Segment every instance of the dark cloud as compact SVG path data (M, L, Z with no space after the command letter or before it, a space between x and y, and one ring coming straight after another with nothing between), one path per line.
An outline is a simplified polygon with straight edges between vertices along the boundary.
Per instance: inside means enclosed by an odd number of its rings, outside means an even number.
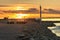
M36 13L40 13L38 12L40 11L35 8L31 8L27 11L29 12Z
M60 13L60 10L50 9L44 9L43 13Z

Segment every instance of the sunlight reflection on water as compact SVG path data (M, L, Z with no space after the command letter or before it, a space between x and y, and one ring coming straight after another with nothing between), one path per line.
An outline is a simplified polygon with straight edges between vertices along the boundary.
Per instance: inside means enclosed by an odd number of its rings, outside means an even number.
M60 23L53 23L57 26L53 27L48 27L48 29L49 29L58 36L60 36Z

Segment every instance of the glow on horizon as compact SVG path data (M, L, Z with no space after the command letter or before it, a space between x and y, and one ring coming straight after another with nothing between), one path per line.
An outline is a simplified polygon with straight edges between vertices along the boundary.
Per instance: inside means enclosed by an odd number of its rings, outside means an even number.
M16 14L16 18L21 19L22 19L28 15L26 14Z
M20 16L18 15L22 16L21 15L26 17L24 18L40 18L39 12L38 14L36 13L37 14L31 13L24 13L26 14L20 13L9 13L5 14L7 13L4 13L0 14L0 19L5 17L12 18L16 18L16 15ZM59 18L60 20L59 16L60 18L60 14L42 14L42 18L48 18L46 19L51 18L49 19L53 18L54 20L54 17L57 21L58 19L57 18ZM54 15L54 16L53 17L53 15Z

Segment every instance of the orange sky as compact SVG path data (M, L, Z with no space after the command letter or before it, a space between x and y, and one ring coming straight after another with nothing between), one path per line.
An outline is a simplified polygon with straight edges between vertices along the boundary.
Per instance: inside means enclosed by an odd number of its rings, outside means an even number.
M12 4L12 5L6 5L6 7L3 6L3 7L0 7L0 10L4 11L5 10L6 11L6 10L28 10L29 8L36 8L39 9L39 6L36 5L34 4L34 5L33 4ZM9 17L9 18L18 18L21 17L21 16L18 15L16 15L17 13L5 13L0 11L0 18ZM26 18L30 17L31 18L31 17L34 18L35 17L33 14L31 15L30 14L26 15ZM22 16L22 18L24 18L24 16ZM36 15L37 17L38 15ZM33 15L33 16L32 15Z
M11 5L6 5L6 7L2 6L4 7L0 7L0 10L15 10L19 7L23 7L24 9L35 8L39 9L39 6L41 5L29 4L9 4Z
M14 13L16 14L9 13L11 14L7 13L9 14L0 14L0 18L8 17L9 18L40 18L40 15L38 14L21 14L23 15L19 14ZM42 17L46 17L44 18L49 17L60 17L60 14L42 14Z
M43 8L50 8L60 10L60 0L0 0L0 5L4 5L9 4L7 5L11 4L33 4L38 5L42 5ZM28 6L29 6L30 5L28 5Z
M0 10L20 10L25 9L23 10L27 9L28 10L30 8L35 8L39 9L39 5L31 4L14 4L16 5L13 4L11 5L7 5L10 7L5 6L7 7L0 7ZM11 18L20 18L18 17L22 18L20 17L25 18L23 17L28 18L39 18L40 15L39 14L35 14L31 13L33 14L29 14L22 16L18 16L21 14L17 15L15 14L17 13L6 13L0 12L0 18L8 17ZM60 14L42 14L42 17L60 17Z

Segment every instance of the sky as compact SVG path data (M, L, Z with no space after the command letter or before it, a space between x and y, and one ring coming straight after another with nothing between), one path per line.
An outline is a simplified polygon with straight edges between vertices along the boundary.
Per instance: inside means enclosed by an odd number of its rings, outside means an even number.
M9 10L9 9L14 9L15 10L15 9L21 9L21 8L23 9L24 8L24 9L28 9L28 7L38 8L39 9L39 7L41 5L43 9L53 9L54 12L56 11L60 13L59 11L56 10L60 10L60 0L0 0L0 11L2 9L2 10ZM55 13L54 16L53 16L53 14L43 14L44 17L51 17L52 16L52 17L60 17L60 15L58 13L57 16L56 15ZM19 4L19 6L17 5L17 8L16 7L14 8L13 7L10 7L10 8L9 7L6 7L4 8L3 7L1 8L1 5L5 5L8 4L9 5L9 4L14 4L10 6L14 6L14 5ZM3 17L10 15L11 18L12 14L6 14L5 12L3 16L2 14L0 14L1 15L0 17L2 18ZM19 7L19 6L24 6L24 7ZM16 15L12 17L15 18ZM51 15L51 16L49 16L49 15ZM18 17L20 17L19 15ZM48 15L48 16L45 16ZM4 16L4 15L6 15ZM51 12L51 11L50 12ZM2 13L2 12L1 12Z
M42 5L43 8L49 8L58 9L56 10L60 9L59 6L60 8L60 0L0 0L0 4L2 5L3 4L20 4L22 3L26 4L24 3L31 4Z
M60 0L41 0L41 5L46 8L50 8L60 10Z

